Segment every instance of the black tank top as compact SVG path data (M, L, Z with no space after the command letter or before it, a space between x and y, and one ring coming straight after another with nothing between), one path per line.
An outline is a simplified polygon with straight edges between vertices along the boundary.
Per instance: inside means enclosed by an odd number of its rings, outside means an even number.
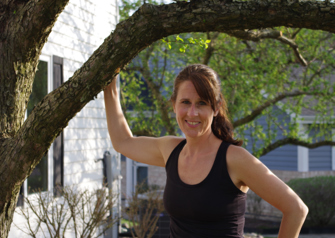
M187 140L184 140L173 150L166 164L167 180L164 193L164 205L167 212L170 216L170 238L203 238L224 237L243 238L243 233L245 218L244 219L245 210L246 194L236 187L229 176L226 164L226 154L229 144L224 142L220 145L213 165L207 177L201 183L194 185L190 185L183 182L180 178L178 172L178 161L179 155Z

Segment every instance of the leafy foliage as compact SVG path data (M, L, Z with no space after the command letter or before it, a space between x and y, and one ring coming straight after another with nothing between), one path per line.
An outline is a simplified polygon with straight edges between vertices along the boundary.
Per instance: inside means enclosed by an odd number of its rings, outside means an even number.
M288 182L288 184L301 198L305 202L309 209L309 213L307 218L311 221L311 226L324 226L328 224L335 215L335 208L334 204L335 198L335 176L320 176L316 177L297 179L293 179Z
M244 146L248 146L256 156L261 156L278 147L275 142L286 138L307 143L334 140L329 132L334 127L335 81L332 72L335 66L334 44L335 36L327 32L279 27L280 28L251 31L233 32L229 35L215 32L199 33L188 33L167 37L160 41L153 44L139 54L123 72L122 77L124 81L128 81L126 88L124 83L121 88L124 95L123 105L125 111L133 111L127 114L127 119L133 127L134 134L143 135L153 135L178 134L171 105L169 101L173 86L173 81L180 69L189 64L198 63L207 64L217 72L221 81L223 94L227 100L231 120L235 128L236 136L244 140ZM303 134L301 128L305 116L312 118L305 134L310 134L310 130L317 129L319 140L311 140ZM147 94L143 95L143 86L150 90ZM136 85L129 87L130 81Z

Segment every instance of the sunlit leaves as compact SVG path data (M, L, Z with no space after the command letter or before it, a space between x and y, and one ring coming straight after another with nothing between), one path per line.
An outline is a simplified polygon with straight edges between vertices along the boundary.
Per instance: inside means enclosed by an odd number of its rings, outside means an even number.
M185 53L189 45L193 45L198 46L202 48L207 49L208 48L208 44L212 41L208 39L199 38L189 37L185 34L182 34L185 36L185 40L181 37L179 36L181 35L172 36L160 40L167 46L167 48L171 50L172 49L172 45L174 45L174 47L178 47L178 48L181 53Z
M326 32L281 27L272 30L281 31L284 36L295 41L299 48L300 53L308 63L308 67L302 67L291 47L275 39L263 39L256 42L241 40L222 33L188 33L167 37L157 42L139 55L129 66L135 70L139 76L146 80L150 79L163 95L163 102L171 120L175 123L171 107L168 102L172 91L173 81L180 69L189 64L205 62L217 72L221 81L222 92L227 101L231 120L235 121L247 118L261 107L271 102L269 105L260 110L255 118L239 125L235 130L237 137L244 139L244 144L252 147L254 153L284 137L299 138L303 140L309 139L301 137L301 126L304 116L308 117L308 123L326 137L326 133L334 125L335 81L333 74L335 67L335 36ZM163 132L166 122L157 108L161 105L159 101L155 101L154 96L150 95L151 104L150 108L135 100L145 100L138 97L139 93L134 92L135 96L129 96L133 103L137 103L139 110L149 110L152 115L137 113L142 117L134 119L132 125L153 130L160 131L149 127L146 122L153 124ZM273 102L280 95L289 95L278 100ZM144 75L144 68L151 73ZM208 61L203 60L208 56Z

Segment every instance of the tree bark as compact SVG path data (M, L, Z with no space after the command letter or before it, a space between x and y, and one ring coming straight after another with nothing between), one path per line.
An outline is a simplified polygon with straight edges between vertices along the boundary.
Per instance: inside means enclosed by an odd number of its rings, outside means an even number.
M31 1L5 0L0 3L0 111L0 161L1 165L0 170L0 237L7 237L11 225L19 191L22 183L39 161L41 156L33 158L29 157L29 149L21 147L27 142L21 137L16 137L18 131L21 127L23 123L25 115L27 103L32 90L32 86L39 57L43 46L58 16L63 10L69 0L49 0Z
M179 2L167 5L156 6L145 4L130 18L118 24L115 30L94 53L90 58L68 81L45 97L35 108L23 124L24 115L31 90L39 55L44 44L58 15L62 11L68 0L33 0L28 1L16 0L6 0L0 4L0 68L0 82L1 86L0 95L0 112L1 116L0 137L0 237L7 237L13 215L20 186L40 160L58 134L65 128L71 118L78 112L111 81L116 72L117 68L122 67L132 60L139 52L155 41L172 34L187 32L228 31L283 26L301 28L319 29L331 32L335 32L335 4L328 2L321 2L309 1L304 2L294 1L287 2L255 1L234 2L214 0L202 0L187 2Z

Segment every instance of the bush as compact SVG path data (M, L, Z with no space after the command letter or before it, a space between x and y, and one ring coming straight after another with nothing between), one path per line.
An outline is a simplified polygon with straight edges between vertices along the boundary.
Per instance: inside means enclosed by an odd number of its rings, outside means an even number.
M131 230L132 237L141 238L150 238L154 235L158 228L157 223L160 215L164 209L163 205L162 196L162 190L149 190L152 188L157 188L156 186L152 187L147 187L150 189L145 193L140 195L140 191L143 191L143 183L136 187L136 189L131 198L128 198L129 207L126 211L126 213L129 218L130 222L133 226Z
M288 182L288 185L296 192L309 208L309 213L307 218L311 223L312 226L326 226L331 220L335 214L335 176L320 176L316 177L297 179L293 179Z
M67 232L72 232L75 237L99 237L117 221L110 216L110 211L113 207L114 201L117 197L108 197L107 192L103 189L99 189L92 191L85 189L80 190L68 187L66 187L60 190L62 197L54 197L52 192L38 192L31 196L25 199L25 207L22 207L16 212L25 219L26 223L23 227L14 223L14 224L19 230L32 237L46 237L56 238L65 237Z

